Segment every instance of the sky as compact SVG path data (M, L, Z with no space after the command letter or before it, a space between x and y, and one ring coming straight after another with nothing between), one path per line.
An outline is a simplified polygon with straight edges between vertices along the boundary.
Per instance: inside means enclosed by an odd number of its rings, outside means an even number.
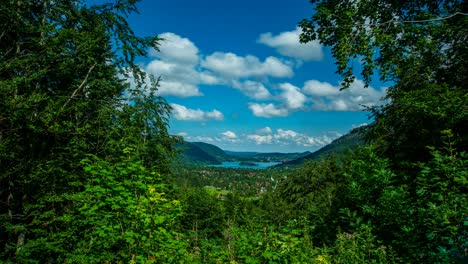
M138 63L145 72L162 78L158 92L173 108L170 123L170 134L183 136L186 141L199 141L213 144L225 150L268 152L292 152L315 151L356 127L370 122L368 112L364 112L362 106L379 104L385 93L385 86L375 80L367 89L359 78L346 90L340 91L341 77L335 73L336 69L329 49L316 42L304 44L299 43L300 30L297 26L298 22L313 15L313 6L306 0L281 1L277 0L240 0L232 1L210 0L144 0L138 4L140 14L129 16L130 25L138 36L157 35L164 39L160 44L160 51L150 50L149 57L139 59ZM355 61L355 66L359 68L359 61Z

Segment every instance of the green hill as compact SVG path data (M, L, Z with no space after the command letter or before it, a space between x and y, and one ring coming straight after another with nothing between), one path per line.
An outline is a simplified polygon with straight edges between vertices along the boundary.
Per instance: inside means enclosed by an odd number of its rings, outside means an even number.
M248 152L243 152L225 151L214 145L201 142L185 142L176 147L180 153L178 161L185 165L217 165L223 162L228 161L251 162L284 162L294 160L309 155L311 152L293 153L270 153Z
M233 159L234 158L227 154L222 149L214 145L202 142L191 142L191 144L195 145L206 153L214 158L220 162L227 161L232 161Z
M233 158L228 155L222 150L216 146L209 144L201 142L185 142L176 147L180 152L178 160L185 165L213 165L220 164L225 161L233 160Z
M362 127L356 128L352 130L347 134L340 137L336 139L329 144L314 152L310 154L291 161L286 162L277 166L299 165L303 164L306 160L315 160L325 155L338 154L342 153L348 150L365 144L364 136L363 131L367 128L364 126Z
M361 127L352 130L351 132L333 141L329 144L318 150L312 153L308 152L296 153L275 153L243 152L225 151L214 145L202 142L185 142L177 147L180 152L178 161L185 165L217 165L227 161L254 162L284 162L277 166L293 165L298 165L302 164L307 160L317 159L324 155L341 153L351 148L364 144L363 133L361 133L366 127Z
M263 162L286 162L298 159L306 156L312 153L308 151L300 153L276 153L278 152L270 153L257 153L256 155L249 157L249 160L253 160Z

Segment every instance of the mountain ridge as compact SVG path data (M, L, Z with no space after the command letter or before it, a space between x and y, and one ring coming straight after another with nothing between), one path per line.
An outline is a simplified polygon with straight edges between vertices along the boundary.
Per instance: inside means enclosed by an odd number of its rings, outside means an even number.
M364 144L364 137L362 132L367 128L360 127L352 130L348 133L334 140L329 144L314 152L307 151L303 152L288 153L274 152L264 152L234 151L224 150L212 144L201 142L190 142L186 141L176 147L180 151L179 160L183 165L218 165L224 162L230 161L245 162L283 162L276 167L301 165L307 160L319 159L325 155L344 153L347 149L351 149Z
M332 154L337 154L344 153L345 151L365 144L364 133L368 126L361 126L353 129L348 133L334 140L329 144L328 144L316 151L308 155L291 161L285 162L283 164L277 165L277 167L293 165L300 165L309 160L315 160L319 159L324 156Z

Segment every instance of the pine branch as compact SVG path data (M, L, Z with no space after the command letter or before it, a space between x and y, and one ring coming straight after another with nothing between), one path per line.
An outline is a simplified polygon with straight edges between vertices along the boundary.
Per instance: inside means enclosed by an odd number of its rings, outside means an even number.
M78 88L74 90L74 91L70 97L61 108L60 112L64 109L77 94L79 90L81 90L83 86L84 86L88 79L90 74L97 64L98 63L94 63L90 68L87 73L84 79L81 83Z

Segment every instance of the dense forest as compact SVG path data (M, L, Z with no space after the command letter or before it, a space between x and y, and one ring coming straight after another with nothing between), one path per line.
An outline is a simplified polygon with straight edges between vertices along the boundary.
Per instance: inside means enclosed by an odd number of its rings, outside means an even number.
M122 0L90 6L78 0L41 0L31 1L5 0L0 2L0 257L3 263L468 263L468 147L467 128L468 118L467 71L468 3L461 0L384 1L312 0L313 15L299 23L302 42L319 41L330 48L336 63L337 73L343 77L343 89L347 89L356 76L361 76L368 85L373 77L393 83L387 92L385 105L368 108L374 122L360 132L366 143L358 147L290 168L282 167L263 170L251 170L173 166L182 139L167 132L171 108L163 97L157 96L158 76L148 76L138 67L136 59L147 55L149 48L157 49L161 40L156 36L145 37L135 36L126 19L129 14L136 12L136 0ZM355 70L356 59L360 62L361 73Z

